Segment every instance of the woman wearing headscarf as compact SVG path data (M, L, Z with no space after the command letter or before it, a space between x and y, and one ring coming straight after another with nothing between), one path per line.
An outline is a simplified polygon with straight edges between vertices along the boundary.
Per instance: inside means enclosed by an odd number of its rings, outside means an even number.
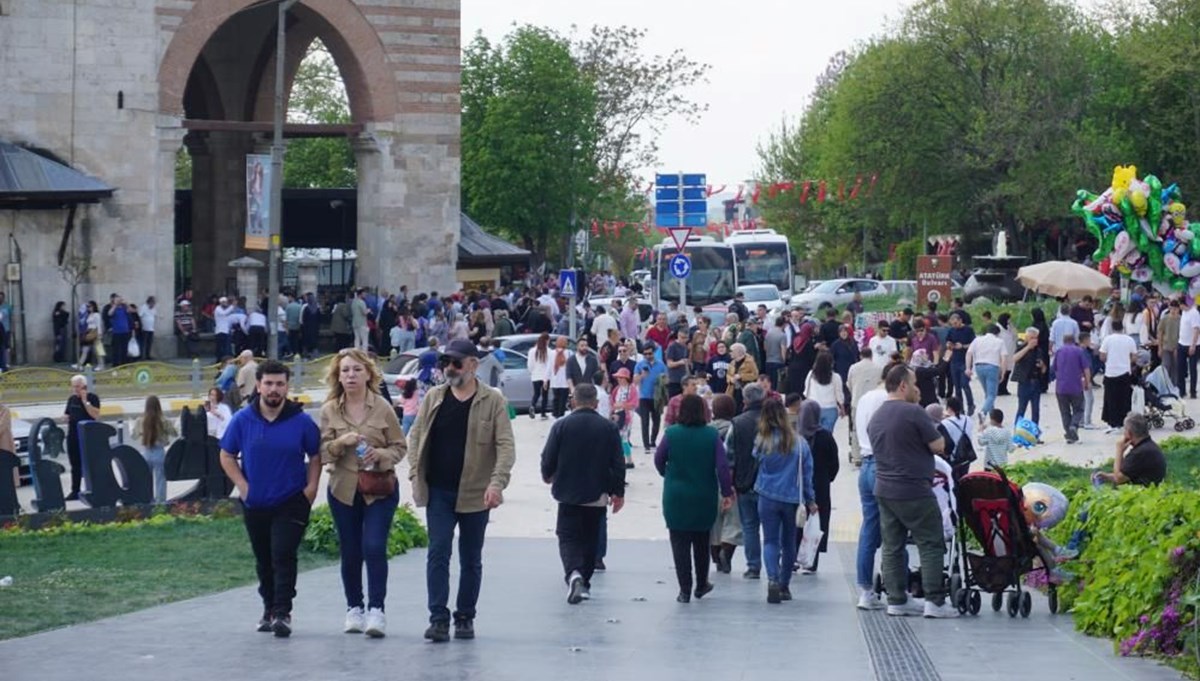
M738 413L742 411L742 388L747 385L757 380L759 373L758 367L754 358L748 354L746 346L741 343L734 343L729 346L731 358L727 373L727 385L726 392L734 398Z
M1044 311L1039 307L1035 307L1032 312L1033 323L1032 326L1038 330L1038 353L1043 366L1050 367L1050 331L1046 319ZM1043 372L1041 379L1041 393L1047 392L1049 384L1049 372Z
M736 503L727 508L720 510L710 536L712 557L717 566L717 571L728 575L732 569L731 563L737 547L742 545L743 539L740 517ZM732 420L735 415L735 403L731 397L722 392L713 396L711 406L713 418L711 425L716 429L721 442L725 441L732 425ZM733 455L727 451L727 458Z
M803 574L815 574L818 567L820 553L827 552L831 514L831 484L839 472L838 446L834 437L821 423L822 409L814 400L806 400L801 403L799 414L799 434L807 442L812 453L812 477L821 530L823 534L818 551L811 565L800 566ZM797 544L803 540L803 528L797 528Z

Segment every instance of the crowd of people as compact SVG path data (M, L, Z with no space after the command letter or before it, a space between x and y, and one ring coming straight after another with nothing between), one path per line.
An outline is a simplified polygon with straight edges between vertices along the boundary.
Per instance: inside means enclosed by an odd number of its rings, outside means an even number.
M1051 325L1036 307L1031 327L1019 334L1007 313L975 321L960 300L946 313L931 304L923 316L907 309L861 333L854 327L863 311L858 299L842 310L749 310L739 295L717 321L700 308L687 315L675 306L644 319L637 289L599 277L588 288L615 294L616 309L579 303L580 334L573 341L560 332L570 310L549 281L491 294L375 296L363 289L344 303L349 327L334 330L343 347L331 358L326 375L327 396L316 421L287 398L291 370L283 363L256 360L258 346L225 363L204 405L209 434L220 441L222 466L238 490L257 567L263 610L258 629L290 635L298 547L323 470L341 549L347 632L385 635L386 541L400 493L394 470L407 457L414 501L425 509L430 538L427 572L430 641L473 638L488 514L502 504L515 458L512 415L490 372L504 336L520 332L539 334L527 357L534 398L527 417L554 420L540 458L541 475L558 503L557 533L568 603L590 599L593 574L606 569L607 517L624 506L627 471L635 466L633 416L640 421L641 446L663 480L662 512L674 558L681 604L713 591L712 570L729 574L739 546L744 550L745 580L765 579L768 604L790 601L793 573L814 574L828 542L832 508L830 489L845 455L856 468L863 516L856 562L859 608L938 618L955 617L944 586L942 516L930 486L937 470L961 477L980 453L987 469L1006 466L1014 436L995 400L1015 383L1018 419L1040 420L1040 397L1053 384L1068 444L1089 426L1096 378L1103 376L1103 422L1121 431L1113 470L1096 473L1097 484L1155 484L1165 477L1165 459L1127 397L1137 374L1158 363L1194 386L1200 315L1189 301L1162 301L1154 293L1135 290L1127 306L1119 300L1064 302ZM156 501L165 499L164 450L176 431L153 396L132 430L154 472ZM374 359L384 340L398 349L429 348L420 355L420 375L392 395ZM100 398L76 375L64 415L70 427L99 416ZM280 318L281 342L305 348L307 303L289 296ZM908 537L919 553L924 601L908 596ZM452 540L457 529L460 571L455 608L449 610ZM78 438L68 438L73 499L80 493ZM217 299L214 315L228 322L244 302ZM881 553L886 603L873 587L876 553ZM125 303L117 296L102 317L121 318ZM844 417L849 435L842 449L833 432ZM973 381L983 390L977 410Z

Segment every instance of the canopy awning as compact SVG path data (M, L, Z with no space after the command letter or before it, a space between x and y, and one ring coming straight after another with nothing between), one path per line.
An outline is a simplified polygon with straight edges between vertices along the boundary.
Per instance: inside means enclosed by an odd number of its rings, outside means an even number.
M36 152L0 139L0 209L55 209L72 206L82 203L93 203L112 196L115 189L100 180L80 172L54 158L47 152Z

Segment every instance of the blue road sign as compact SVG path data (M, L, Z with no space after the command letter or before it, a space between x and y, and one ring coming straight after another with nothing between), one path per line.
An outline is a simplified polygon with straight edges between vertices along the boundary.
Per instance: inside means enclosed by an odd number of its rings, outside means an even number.
M680 174L656 174L655 181L657 186L655 194L655 223L657 227L665 228L692 227L703 227L707 225L707 197L706 176L702 174Z
M669 262L669 266L672 276L678 279L684 279L690 274L691 268L690 259L684 254L680 253L673 256Z
M576 271L571 269L564 269L560 271L559 286L560 295L573 298L577 296L578 288L577 289Z

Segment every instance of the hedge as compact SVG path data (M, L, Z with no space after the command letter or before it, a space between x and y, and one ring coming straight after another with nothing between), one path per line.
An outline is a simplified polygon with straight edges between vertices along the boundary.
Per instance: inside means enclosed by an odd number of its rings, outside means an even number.
M1019 484L1036 481L1059 487L1071 502L1067 518L1049 533L1056 542L1080 549L1080 558L1063 566L1075 575L1073 583L1059 588L1060 607L1071 610L1076 628L1084 633L1114 639L1114 648L1122 654L1163 658L1193 678L1200 678L1200 651L1197 609L1200 604L1200 491L1200 439L1171 438L1161 443L1168 459L1168 478L1163 485L1148 488L1132 486L1093 488L1089 479L1094 469L1074 466L1052 459L1013 465L1006 472ZM1111 461L1099 469L1111 470Z
M404 504L397 508L388 537L387 558L402 554L413 548L426 547L428 543L428 535L409 504ZM336 558L339 554L338 538L329 505L314 508L302 544L307 550Z

